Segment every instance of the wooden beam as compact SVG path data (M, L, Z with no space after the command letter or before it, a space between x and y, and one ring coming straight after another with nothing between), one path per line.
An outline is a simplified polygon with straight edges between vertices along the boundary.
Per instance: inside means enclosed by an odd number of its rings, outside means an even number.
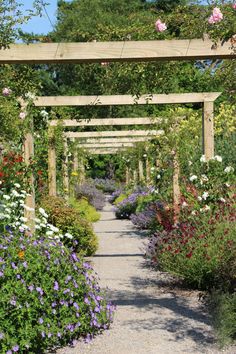
M99 143L130 143L145 142L151 139L153 139L153 136L146 136L142 137L129 137L107 138L89 138L85 140L83 139L82 141L90 144Z
M68 132L64 133L64 136L68 138L85 138L98 137L96 138L103 137L119 137L138 136L158 136L164 133L164 131L162 130L153 130L149 131L139 130L136 130L132 131L111 131L91 132Z
M64 127L68 127L87 126L85 127L92 126L104 126L125 125L149 125L153 124L157 122L160 123L162 118L152 117L150 118L114 118L100 119L100 118L88 120L79 121L75 120L53 120L49 121L49 126L50 126L54 127L58 125L58 123L63 125Z
M111 62L116 61L118 62L133 61L139 62L144 61L176 60L217 59L235 58L236 55L232 48L230 41L226 42L219 42L215 46L211 40L195 39L187 39L185 40L162 40L140 41L127 41L72 43L47 43L25 44L12 44L9 48L0 50L0 64L12 64L61 63L72 63Z
M123 149L117 148L113 148L109 149L94 149L88 150L89 153L93 155L98 155L113 154L117 154Z
M222 94L219 92L207 92L203 93L183 93L175 94L177 93L167 94L146 94L139 97L130 95L115 95L93 96L40 96L36 98L34 102L35 106L43 107L50 106L92 106L121 105L134 105L157 104L171 104L192 103L210 101L214 101Z
M78 144L78 147L85 149L89 148L105 148L128 147L133 147L134 145L134 143L121 143L117 142L119 143L103 143L87 144L82 144L84 143Z

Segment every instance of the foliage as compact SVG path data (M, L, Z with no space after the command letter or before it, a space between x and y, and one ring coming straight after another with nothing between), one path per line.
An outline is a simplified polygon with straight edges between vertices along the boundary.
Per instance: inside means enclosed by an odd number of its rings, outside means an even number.
M159 220L160 215L159 217L160 212L164 209L163 203L156 201L153 200L146 204L146 205L140 212L139 205L136 209L136 212L130 216L130 219L135 226L139 229L152 229L152 230L156 229L161 226L161 224Z
M0 329L0 349L1 353L38 353L71 343L75 339L86 336L92 336L104 329L108 328L112 317L113 307L106 302L94 276L90 265L78 259L75 253L71 253L62 245L44 238L36 239L30 236L26 237L18 232L1 234L0 265Z
M86 182L81 185L77 185L76 188L75 192L76 194L76 198L79 199L83 197L87 199L90 204L94 206L96 210L102 210L105 204L105 195L99 190L95 187L95 185L90 182Z
M129 194L126 198L121 201L120 202L116 201L115 214L118 219L128 219L136 210L138 203L138 199L142 196L146 195L148 193L144 191L134 191L133 193ZM121 195L118 199L119 199L123 196Z
M101 190L105 193L111 193L115 191L117 187L117 183L113 180L109 179L96 178L94 181L94 183L95 187Z
M231 259L232 253L235 249L236 222L235 203L235 199L226 204L222 203L218 211L204 214L190 218L176 227L172 226L172 230L156 232L151 239L148 246L147 254L149 258L163 269L184 278L187 283L195 287L202 289L208 289L219 284L219 271L223 265L227 266L229 259Z
M69 204L78 212L79 212L81 217L89 221L90 222L95 222L99 220L100 219L100 215L93 206L88 203L87 199L83 198L79 199L78 200L74 198L70 198L69 200Z
M109 198L109 202L113 204L115 201L119 202L118 198L123 194L123 190L122 189L118 189L114 191Z
M85 219L81 218L81 213L74 208L68 205L64 199L59 197L49 197L42 198L41 204L48 214L49 216L49 221L59 229L65 236L62 241L68 246L73 248L77 252L85 254L90 255L94 254L97 249L98 245L97 238L93 231L91 224Z

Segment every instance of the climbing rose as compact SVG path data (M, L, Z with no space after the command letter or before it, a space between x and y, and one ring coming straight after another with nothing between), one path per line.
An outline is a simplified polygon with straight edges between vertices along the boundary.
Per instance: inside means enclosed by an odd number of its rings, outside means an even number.
M236 3L232 5L233 9L236 9Z
M12 92L10 88L4 87L6 88L3 88L2 92L3 96L9 96L11 93Z
M211 16L209 17L208 21L210 24L214 24L221 21L223 19L223 15L221 11L218 7L215 7L213 10L213 12Z
M155 24L155 29L156 27L157 32L162 32L166 30L167 28L166 24L160 21L162 20L158 19Z

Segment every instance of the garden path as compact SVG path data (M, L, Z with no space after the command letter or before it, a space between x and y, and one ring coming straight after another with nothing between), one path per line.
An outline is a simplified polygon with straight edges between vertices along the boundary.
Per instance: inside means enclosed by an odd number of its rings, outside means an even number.
M111 205L107 203L101 214L101 220L95 224L95 231L99 238L100 246L98 251L92 260L94 267L100 278L100 285L108 289L109 297L117 306L114 322L110 330L98 336L89 344L79 342L74 348L66 348L59 350L57 354L166 354L181 353L214 354L221 353L214 345L214 337L208 316L198 299L198 293L174 288L169 275L158 273L146 266L143 256L143 245L145 241L145 234L135 230L130 221L124 220L116 220ZM236 352L229 349L225 353L232 354Z

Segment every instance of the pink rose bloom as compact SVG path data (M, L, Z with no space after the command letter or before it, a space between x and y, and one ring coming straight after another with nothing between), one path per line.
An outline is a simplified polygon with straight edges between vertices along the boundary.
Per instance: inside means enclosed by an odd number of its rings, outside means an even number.
M232 5L233 9L236 9L236 3Z
M11 93L12 92L10 88L4 87L6 88L3 88L2 92L3 96L9 96Z
M208 21L210 24L214 24L221 21L223 19L223 15L221 11L218 7L215 7L213 10L212 14L209 18Z
M26 114L25 112L24 112L20 112L19 117L19 118L23 120L24 118L25 120Z
M162 20L158 19L155 24L155 29L156 27L157 32L162 32L166 30L167 28L166 24L160 21Z

